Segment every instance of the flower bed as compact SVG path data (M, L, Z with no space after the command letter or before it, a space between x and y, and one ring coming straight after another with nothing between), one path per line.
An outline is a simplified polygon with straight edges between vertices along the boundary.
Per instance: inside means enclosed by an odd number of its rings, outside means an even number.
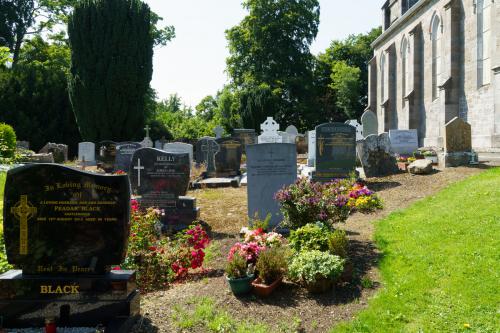
M202 268L205 255L204 249L208 246L210 239L201 226L195 225L172 238L162 237L160 230L160 216L164 213L160 210L149 208L143 212L136 201L132 199L131 206L131 230L128 247L127 256L121 268L136 270L138 284L141 291L149 291L166 287L170 283L186 277L190 269Z

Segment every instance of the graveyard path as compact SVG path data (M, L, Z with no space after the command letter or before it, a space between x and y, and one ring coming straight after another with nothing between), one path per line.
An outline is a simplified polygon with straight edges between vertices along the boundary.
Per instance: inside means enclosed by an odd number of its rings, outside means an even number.
M172 319L175 305L192 311L200 298L204 296L212 298L217 307L229 312L236 319L263 323L278 332L292 325L295 318L300 318L305 332L326 332L337 322L353 318L359 311L366 307L367 301L375 293L380 281L376 265L378 253L373 240L374 222L397 210L403 209L418 200L434 194L452 183L481 172L481 168L471 168L461 167L439 171L427 176L415 176L403 174L380 178L369 178L368 187L376 192L383 199L384 209L372 214L365 215L358 213L351 215L346 224L339 226L346 230L351 240L351 254L353 258L357 279L355 283L338 288L331 292L323 295L313 296L292 284L286 284L279 288L269 299L260 299L252 296L237 298L231 294L223 275L223 269L229 248L238 238L238 232L246 221L246 188L193 191L189 194L198 198L198 205L202 208L201 218L211 225L215 240L212 249L216 257L207 264L210 269L209 277L194 278L189 282L174 285L168 290L155 292L142 296L141 306L144 320L135 328L134 332L177 332ZM373 282L375 288L362 288L360 282L363 277L368 278Z

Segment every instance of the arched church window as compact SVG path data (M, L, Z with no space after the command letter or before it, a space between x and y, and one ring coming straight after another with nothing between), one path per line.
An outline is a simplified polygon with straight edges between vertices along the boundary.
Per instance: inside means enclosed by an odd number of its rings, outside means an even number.
M489 84L491 79L490 39L491 35L491 0L477 0L477 79L478 87Z
M432 53L432 96L433 100L437 99L439 95L439 86L441 74L441 68L442 56L441 58L442 47L441 43L442 39L441 19L437 14L433 18L431 26Z

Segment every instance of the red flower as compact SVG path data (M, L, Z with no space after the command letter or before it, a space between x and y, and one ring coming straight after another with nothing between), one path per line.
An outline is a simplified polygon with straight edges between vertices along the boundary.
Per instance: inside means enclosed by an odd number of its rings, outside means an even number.
M113 270L121 270L120 266L116 266L111 269Z

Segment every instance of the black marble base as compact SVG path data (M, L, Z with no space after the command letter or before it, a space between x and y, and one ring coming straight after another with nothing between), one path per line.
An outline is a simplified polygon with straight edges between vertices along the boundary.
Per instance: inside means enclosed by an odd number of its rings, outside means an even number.
M200 218L200 208L169 208L164 210L166 214L161 218L162 228L162 232L170 234L186 229L194 222Z
M55 318L58 326L75 327L85 327L109 324L118 320L131 319L140 314L140 296L135 284L135 271L113 271L105 275L99 276L27 276L18 270L12 270L0 276L0 320L6 328L43 327L46 318Z

